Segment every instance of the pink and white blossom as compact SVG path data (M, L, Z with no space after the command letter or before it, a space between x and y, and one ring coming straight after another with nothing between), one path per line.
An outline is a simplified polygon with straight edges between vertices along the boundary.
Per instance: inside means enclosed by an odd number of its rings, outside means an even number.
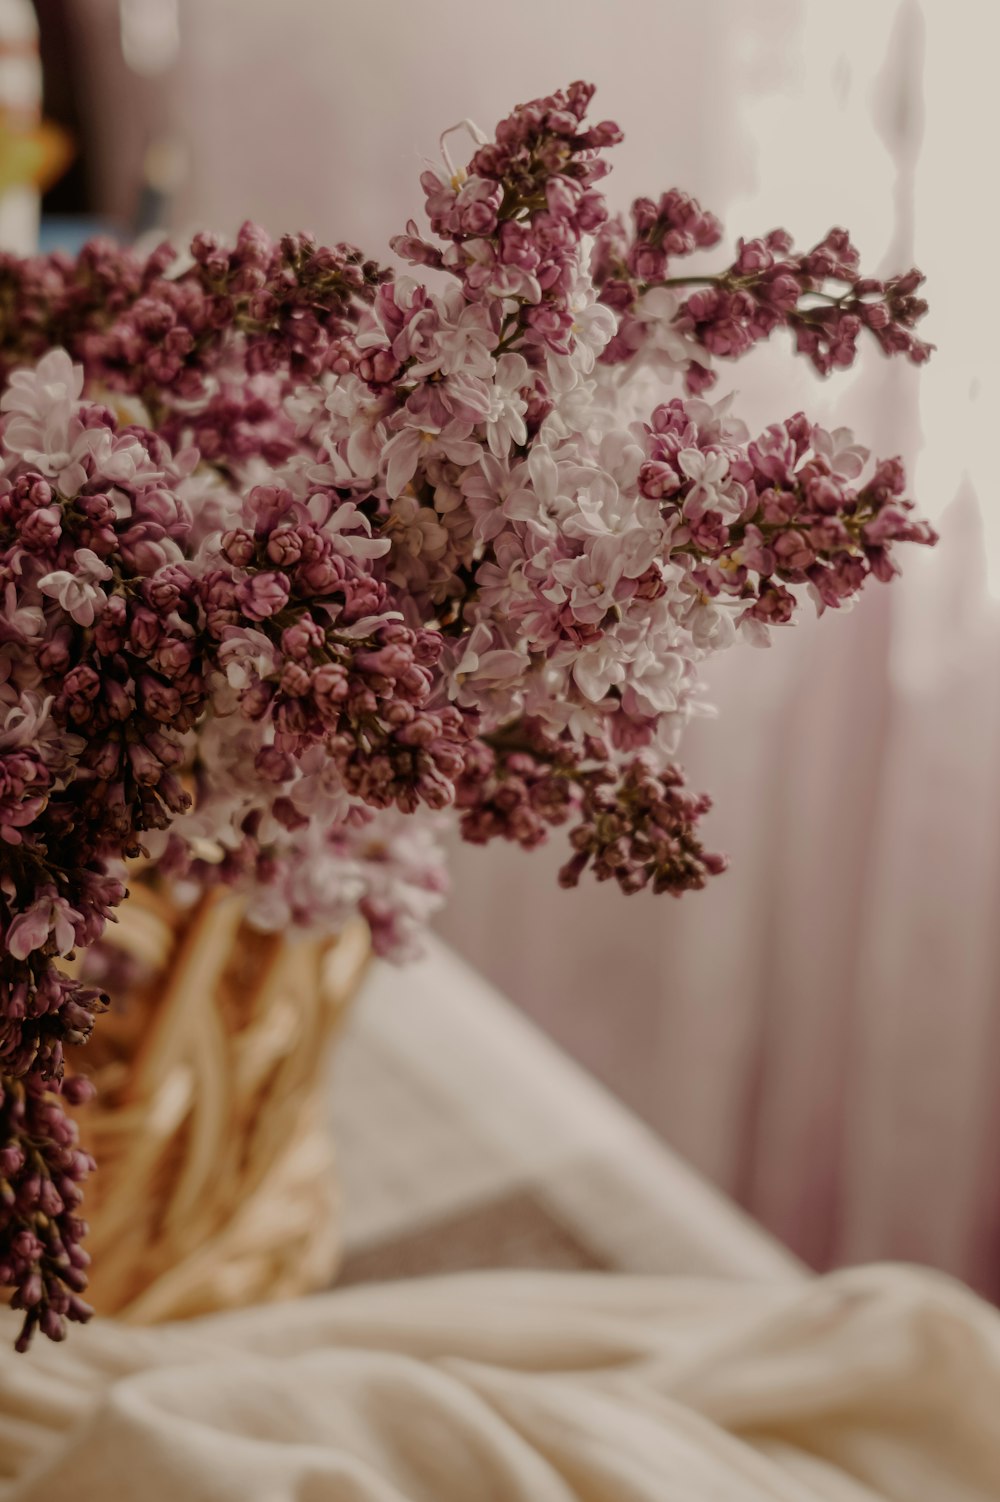
M502 837L530 850L561 828L570 843L559 881L573 887L586 869L628 893L697 891L725 868L698 834L709 800L687 791L674 755L698 699L701 662L736 638L765 643L812 598L819 611L846 609L868 583L894 578L900 544L935 541L915 515L899 459L874 462L846 429L824 430L797 412L752 436L723 400L705 399L725 363L780 334L822 374L851 365L863 340L919 365L931 351L913 332L925 309L919 272L868 278L845 230L800 253L784 229L738 243L730 264L692 276L678 261L719 246L720 222L680 189L635 200L629 224L610 217L599 185L622 133L613 122L587 120L593 88L580 82L516 108L489 138L467 124L470 160L423 173L428 231L409 221L393 248L433 277L397 276L353 248L242 226L232 245L199 233L184 256L163 245L147 256L98 240L70 257L6 258L0 357L0 1109L0 1271L25 1319L18 1345L85 1317L80 1186L89 1165L58 1102L81 1098L81 1080L63 1072L63 1048L85 1042L102 996L55 959L96 943L125 895L122 861L144 851L159 880L188 902L221 885L241 894L250 923L332 934L360 915L380 954L408 958L446 886L436 829L451 819L474 844Z
M50 572L38 580L38 587L42 594L54 600L79 625L87 627L92 625L107 603L107 594L99 585L112 578L113 571L90 548L78 548L73 556L74 567L72 571L63 569Z
M81 922L81 915L69 906L63 898L44 896L35 901L29 908L15 917L9 925L4 936L5 949L16 959L25 960L34 951L44 948L51 941L55 955L66 956L72 952L77 942L76 926Z

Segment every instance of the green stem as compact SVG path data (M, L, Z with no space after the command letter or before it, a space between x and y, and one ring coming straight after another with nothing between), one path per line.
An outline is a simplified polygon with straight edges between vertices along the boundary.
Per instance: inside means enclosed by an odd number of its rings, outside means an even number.
M715 285L727 284L728 279L725 274L705 274L680 277L671 277L657 282L643 285L643 291L660 286L673 287Z

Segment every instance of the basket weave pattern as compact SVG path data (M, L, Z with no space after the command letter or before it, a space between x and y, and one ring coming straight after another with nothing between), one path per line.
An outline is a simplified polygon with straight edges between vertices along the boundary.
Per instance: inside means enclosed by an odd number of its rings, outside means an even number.
M232 895L210 893L192 909L180 910L159 889L137 882L108 939L139 963L149 980L114 1002L77 1062L97 1084L97 1098L81 1114L81 1138L100 1165L87 1200L93 1270L87 1298L99 1312L143 1324L301 1294L330 1282L338 1257L336 1182L324 1102L329 1044L360 981L369 953L367 930L359 922L333 943L257 933L243 922L242 904Z

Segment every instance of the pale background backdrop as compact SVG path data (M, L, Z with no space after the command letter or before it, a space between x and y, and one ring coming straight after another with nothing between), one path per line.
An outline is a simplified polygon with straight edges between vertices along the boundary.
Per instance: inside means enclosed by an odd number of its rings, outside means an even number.
M715 840L730 851L733 869L711 891L676 904L589 887L567 895L554 888L558 850L528 858L510 850L456 851L454 899L440 927L448 939L643 1115L694 1164L815 1265L882 1256L928 1260L1000 1296L1000 520L993 471L1000 384L997 364L996 9L966 0L842 0L836 7L796 0L421 0L73 0L101 207L127 215L150 141L168 142L177 184L172 221L232 230L242 218L359 243L375 256L422 200L416 179L442 128L470 114L487 129L515 103L584 76L599 84L597 109L627 131L608 188L615 204L677 184L723 216L732 239L783 224L806 243L837 222L852 229L867 264L885 272L917 261L929 275L935 361L920 373L872 357L853 375L824 384L783 352L763 351L732 370L747 416L767 422L803 406L819 419L849 421L878 451L908 456L922 506L944 534L934 556L910 559L901 587L877 590L848 618L790 631L769 654L737 649L713 667L711 690L721 718L695 726L684 750L693 781L716 795Z

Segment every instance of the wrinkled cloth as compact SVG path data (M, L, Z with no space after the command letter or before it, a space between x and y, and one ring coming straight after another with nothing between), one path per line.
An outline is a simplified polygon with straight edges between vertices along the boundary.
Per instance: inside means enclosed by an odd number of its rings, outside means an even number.
M297 1302L147 1330L97 1320L57 1348L39 1342L25 1358L9 1350L13 1316L0 1321L0 1502L285 1502L819 1502L995 1502L1000 1496L1000 1314L940 1275L884 1266L775 1285L607 1274L486 1273L355 1288Z

